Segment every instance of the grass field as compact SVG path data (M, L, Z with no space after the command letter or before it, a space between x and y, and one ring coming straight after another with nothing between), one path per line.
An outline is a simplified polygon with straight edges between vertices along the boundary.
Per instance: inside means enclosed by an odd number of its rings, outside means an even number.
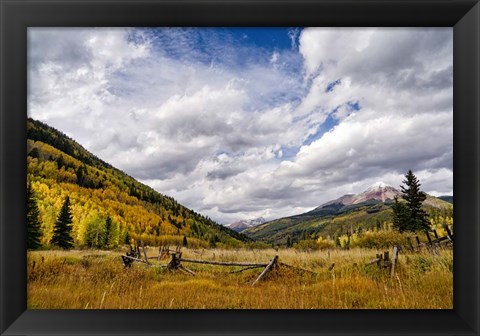
M161 309L165 308L192 309L218 308L261 309L323 309L338 308L449 309L453 308L453 250L441 250L433 254L429 252L400 253L395 276L391 277L388 269L380 269L375 265L365 266L367 262L375 257L377 250L355 248L357 249L307 252L300 252L292 249L242 250L223 250L215 249L200 251L183 249L183 257L208 260L231 261L267 262L277 254L280 262L296 267L279 266L253 287L251 284L261 272L261 268L231 274L242 267L226 267L184 263L187 267L196 272L196 277L180 272L173 272L136 263L130 268L124 268L120 257L121 251L84 250L80 251L37 251L28 253L28 309ZM151 248L147 254L152 256L158 254L158 249ZM329 270L333 262L335 267Z

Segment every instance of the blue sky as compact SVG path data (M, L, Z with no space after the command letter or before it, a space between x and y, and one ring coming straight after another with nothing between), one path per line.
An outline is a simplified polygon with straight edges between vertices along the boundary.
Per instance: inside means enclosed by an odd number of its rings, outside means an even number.
M324 202L347 193L357 193L379 180L398 187L406 170L412 169L420 179L425 191L436 195L453 193L452 29L402 28L289 28L29 28L28 33L28 114L57 128L75 139L93 153L139 180L222 223L262 216L271 219L307 211Z

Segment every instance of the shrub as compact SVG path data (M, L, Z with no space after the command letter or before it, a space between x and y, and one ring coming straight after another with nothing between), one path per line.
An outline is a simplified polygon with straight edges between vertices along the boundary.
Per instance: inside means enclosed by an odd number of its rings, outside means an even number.
M293 248L303 251L313 251L327 249L334 248L335 244L334 241L320 237L316 240L302 240L297 243L293 245Z
M335 243L333 240L324 238L323 237L319 237L316 242L320 250L327 249L331 249L335 247Z
M408 234L400 233L396 231L380 231L374 232L368 231L356 236L351 239L350 243L350 247L372 248L376 249L385 248L389 248L395 245L402 247L408 247Z

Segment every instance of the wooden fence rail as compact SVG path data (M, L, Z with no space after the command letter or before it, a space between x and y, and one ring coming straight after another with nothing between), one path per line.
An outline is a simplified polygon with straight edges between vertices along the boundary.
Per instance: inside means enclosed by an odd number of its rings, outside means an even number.
M275 256L268 264L262 272L258 277L252 284L253 287L257 282L263 278L265 274L273 268L276 267L276 264L278 260L278 256Z
M182 258L181 248L179 245L172 251L169 246L165 247L164 246L160 247L158 256L152 256L148 257L143 241L141 241L141 245L144 259L140 258L141 254L140 250L138 246L134 248L130 247L130 251L127 252L126 255L121 255L125 267L130 267L133 261L143 263L147 266L167 268L169 270L180 270L193 276L196 276L195 272L186 267L181 263L192 263L213 265L222 266L240 266L245 268L230 273L242 272L248 269L266 267L252 284L252 287L254 285L264 277L266 273L277 266L278 256L276 256L267 263L241 262L219 261L203 260L186 258ZM149 263L149 260L156 259L160 261L164 255L171 255L171 260L165 265Z
M246 267L250 266L255 267L264 267L268 266L268 263L259 263L239 262L223 262L217 261L201 260L185 258L181 258L180 261L183 262L196 263L203 264L207 264L223 266L242 266Z

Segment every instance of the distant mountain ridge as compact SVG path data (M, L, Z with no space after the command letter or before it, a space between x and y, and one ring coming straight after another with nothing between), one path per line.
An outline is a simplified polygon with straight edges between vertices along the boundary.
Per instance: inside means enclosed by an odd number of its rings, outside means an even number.
M358 194L346 194L334 200L329 201L308 212L278 219L267 222L254 227L246 228L242 232L253 239L276 244L285 244L288 236L297 240L304 233L331 237L344 232L346 226L355 226L356 228L369 229L377 227L382 223L390 220L391 207L395 198L401 196L401 192L395 188L382 182L377 182ZM423 203L424 207L431 209L451 208L453 205L441 199L427 194L427 198Z
M240 232L248 228L257 226L262 224L266 222L266 221L263 217L259 217L259 218L247 220L241 220L225 225L227 227L235 231Z
M401 194L398 190L393 187L382 182L377 182L369 187L361 193L357 194L346 194L335 200L330 201L323 204L315 209L320 209L326 206L329 206L333 204L338 204L347 205L358 204L366 201L373 200L377 200L383 202L387 201L388 199L392 200Z
M453 204L453 196L446 195L444 196L440 196L436 197L442 200L451 204Z

